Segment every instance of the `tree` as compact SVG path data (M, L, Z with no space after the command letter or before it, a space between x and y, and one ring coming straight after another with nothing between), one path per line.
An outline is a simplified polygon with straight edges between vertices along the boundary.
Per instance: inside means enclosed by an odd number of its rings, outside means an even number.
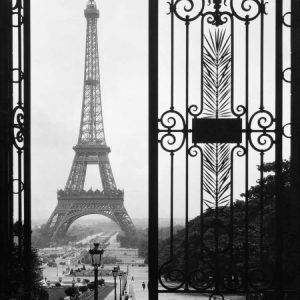
M23 253L15 243L12 249L12 261L10 277L8 284L9 284L10 297L17 298L21 296L24 292L23 282L25 281L25 274ZM41 267L42 263L40 258L38 255L37 249L32 248L31 253L31 266L30 271L31 285L30 290L32 299L47 299L47 293L42 287L41 283L42 275L42 271ZM19 229L19 224L18 222L14 224L14 233L17 234ZM23 240L23 224L21 227L21 240Z
M229 205L218 207L218 218L216 218L216 208L208 208L202 215L195 218L189 222L189 237L188 241L189 257L189 273L199 268L205 273L212 277L217 270L223 278L233 270L243 273L245 264L245 237L246 233L245 220L245 213L246 209L245 194L241 194L241 199L234 201L231 209ZM258 167L264 174L263 179L249 189L247 206L248 212L248 229L247 233L248 239L249 265L250 275L256 278L256 285L264 284L258 280L259 272L265 275L263 279L272 285L276 258L276 203L275 194L276 188L275 163L265 163L262 167ZM295 226L291 217L292 210L291 201L290 161L284 161L282 169L283 189L280 200L284 205L280 207L282 216L280 228L283 238L283 249L282 253L283 263L283 275L285 288L291 288L294 284L295 267L293 263L297 254L291 241L295 239ZM173 236L173 260L170 262L170 237L159 242L159 266L165 266L161 271L168 281L172 270L176 269L185 270L185 230L180 230ZM216 258L213 254L218 246L218 269L215 270ZM230 246L230 236L228 232L232 229L232 246ZM215 231L218 230L217 245ZM200 242L203 237L203 244ZM204 257L200 256L204 252Z
M74 296L79 294L78 289L75 287L69 287L65 289L65 293L67 296L74 297Z
M42 224L40 227L33 230L32 237L32 244L34 247L41 248L49 247L50 245L50 240L49 235L47 230L47 226L46 224Z

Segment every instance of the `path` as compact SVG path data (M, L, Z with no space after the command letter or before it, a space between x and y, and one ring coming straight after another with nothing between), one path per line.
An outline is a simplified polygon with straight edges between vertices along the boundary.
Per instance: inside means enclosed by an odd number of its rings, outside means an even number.
M144 267L130 266L129 270L128 283L128 287L127 289L129 296L132 296L132 300L149 300L148 293L147 285L148 279L148 267ZM179 294L159 293L159 300L198 300L208 300L209 296L205 295L193 294ZM242 296L228 296L223 300L243 300L246 299ZM144 291L142 287L142 282L145 282L146 287ZM131 280L132 276L134 277L134 280ZM114 299L107 299L108 300L112 300ZM218 300L221 298L216 298Z

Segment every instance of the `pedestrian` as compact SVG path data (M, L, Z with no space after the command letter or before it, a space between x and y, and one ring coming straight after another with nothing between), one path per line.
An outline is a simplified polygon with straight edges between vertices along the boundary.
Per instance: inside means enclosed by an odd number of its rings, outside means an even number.
M145 289L145 283L143 281L142 284L143 292Z
M134 281L134 276L132 276L131 280Z
M129 296L125 290L125 295L124 300L128 300L129 298Z

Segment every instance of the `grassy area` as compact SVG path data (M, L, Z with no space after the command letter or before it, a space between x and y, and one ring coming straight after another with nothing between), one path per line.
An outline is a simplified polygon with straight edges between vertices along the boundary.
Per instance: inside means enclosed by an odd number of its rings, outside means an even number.
M98 300L104 300L108 295L114 288L114 284L112 283L107 283L103 288L102 286L101 290L99 290Z
M49 294L49 300L57 300L61 297L66 297L65 290L68 286L63 286L65 287L59 287L51 288L47 289L47 290ZM114 284L112 283L108 283L100 289L99 290L98 300L104 300L107 296L114 288Z
M58 287L56 288L51 288L47 289L47 290L49 294L49 300L57 300L61 297L66 297L66 295L64 291L65 291L66 287L62 287L58 288Z

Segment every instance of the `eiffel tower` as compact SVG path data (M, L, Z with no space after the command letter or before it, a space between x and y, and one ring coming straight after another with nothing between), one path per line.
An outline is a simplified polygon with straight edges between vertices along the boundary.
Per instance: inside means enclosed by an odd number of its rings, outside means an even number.
M59 190L57 193L58 204L47 222L47 229L52 242L63 237L72 223L77 219L83 216L91 214L98 214L106 216L118 224L121 229L126 233L135 233L135 228L124 206L124 191L117 189L113 175L108 155L110 150L106 143L104 129L101 99L97 32L97 20L99 17L99 11L94 0L89 0L85 9L84 14L87 21L86 42L85 62L84 85L81 121L78 142L74 149L75 155L69 176L64 190ZM103 190L87 191L83 190L86 175L87 165L98 164L99 168L102 185Z

